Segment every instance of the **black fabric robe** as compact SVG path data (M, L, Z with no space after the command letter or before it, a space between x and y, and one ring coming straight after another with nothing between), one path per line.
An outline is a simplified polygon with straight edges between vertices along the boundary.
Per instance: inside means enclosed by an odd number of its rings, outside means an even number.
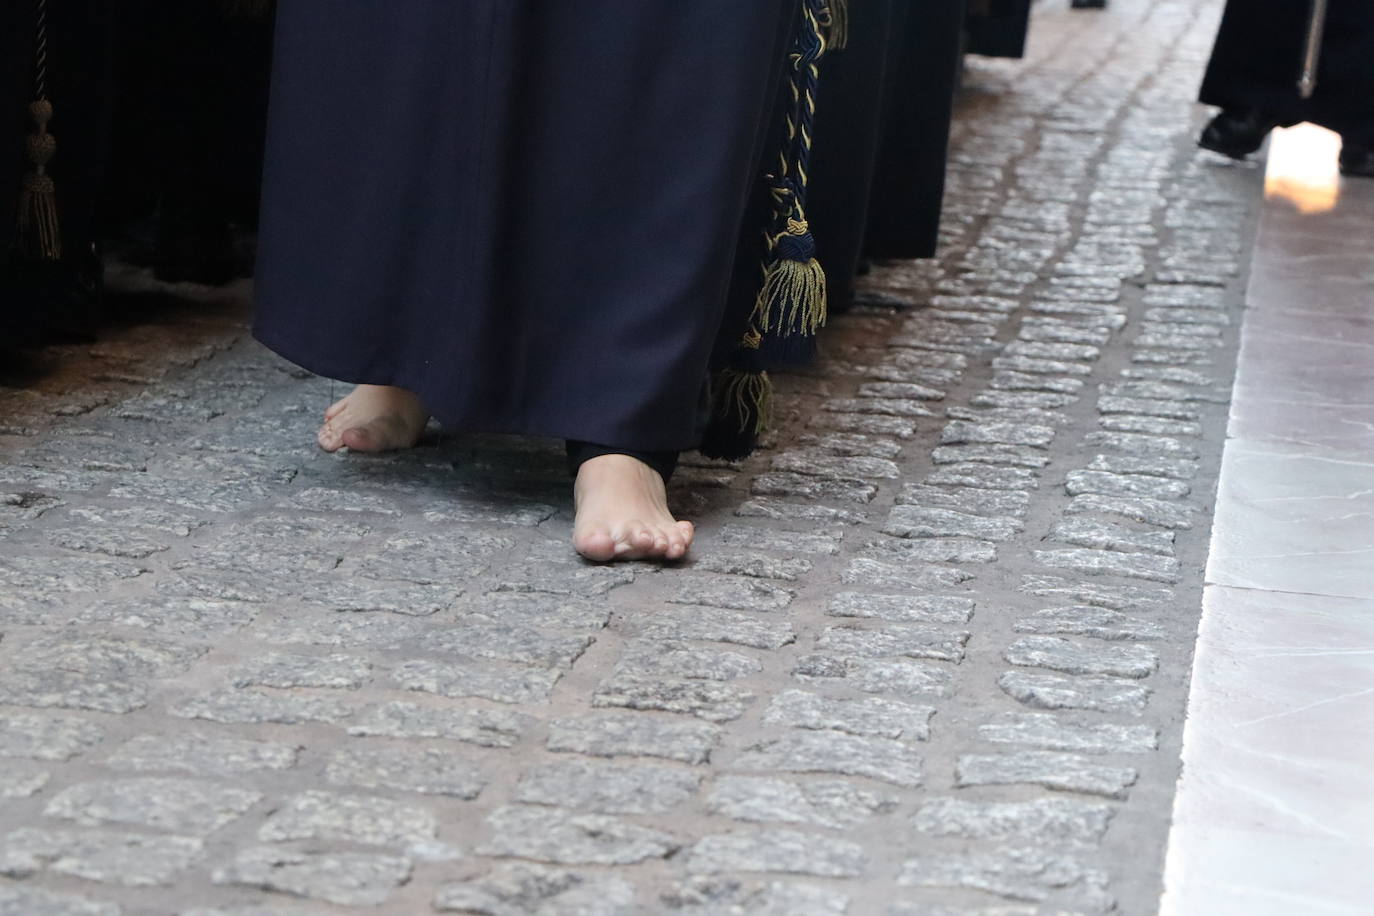
M1251 108L1269 113L1286 126L1309 120L1364 145L1374 144L1374 3L1369 0L1330 0L1314 96L1302 100L1297 89L1310 5L1300 0L1229 0L1200 91L1200 102L1225 108Z
M269 346L312 371L351 382L398 385L416 392L444 424L455 429L549 435L636 450L686 449L699 440L706 369L723 322L743 216L756 176L795 14L795 0L586 0L573 4L519 0L291 1L279 7L258 256L256 336Z
M823 58L807 213L827 276L831 307L842 311L853 302L855 273L861 257L904 259L930 257L935 253L944 182L953 93L958 72L963 0L850 0L848 44Z

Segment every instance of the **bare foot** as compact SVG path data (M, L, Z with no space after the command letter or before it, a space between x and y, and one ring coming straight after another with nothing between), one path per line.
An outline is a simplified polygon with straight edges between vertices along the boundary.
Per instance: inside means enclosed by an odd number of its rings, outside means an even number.
M429 415L416 395L402 388L387 386L359 385L348 395L331 406L325 413L325 421L318 434L319 446L326 451L333 452L344 446L356 451L376 452L408 448L414 445L424 431Z
M658 558L675 560L684 556L694 537L694 526L689 521L676 521L668 511L665 485L659 474L643 462L626 455L612 454L595 457L583 463L578 472L574 488L576 515L573 539L575 548L582 556L595 561Z

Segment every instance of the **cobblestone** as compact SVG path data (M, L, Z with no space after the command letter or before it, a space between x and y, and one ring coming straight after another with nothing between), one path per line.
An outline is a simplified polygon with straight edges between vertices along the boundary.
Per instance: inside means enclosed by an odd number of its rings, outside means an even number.
M603 714L572 718L555 719L549 726L548 749L555 751L571 751L603 757L630 756L660 757L694 764L705 763L719 740L720 730L716 725L686 721L676 721L634 714Z
M1108 609L1089 606L1069 606L1043 609L1016 621L1014 628L1017 632L1043 634L1076 635L1106 640L1146 640L1163 638L1167 632L1164 627L1156 622L1123 614Z
M929 722L936 710L930 706L918 706L878 697L854 700L829 698L797 690L786 690L774 697L762 718L765 723L819 730L830 729L862 736L873 736L896 739L927 740L930 734Z
M69 716L34 713L0 713L0 757L26 757L43 760L66 761L102 741L103 731L96 723Z
M1168 583L1178 582L1180 578L1181 562L1172 556L1161 556L1156 553L1131 553L1118 551L1084 548L1068 548L1054 550L1034 551L1032 555L1037 563L1046 567L1096 575L1109 575L1143 579Z
M1077 719L1041 713L1003 715L1000 720L979 726L979 734L984 740L1004 744L1021 744L1045 749L1089 753L1144 753L1158 748L1158 734L1155 728L1145 725L1122 725L1111 723L1092 723Z
M337 723L352 716L358 709L356 704L333 698L285 692L272 693L262 690L225 690L186 699L170 707L169 711L175 716L224 723L263 723L298 724L306 722L320 722Z
M1068 905L1082 907L1092 912L1106 912L1114 908L1115 900L1106 889L1107 879L1104 872L1084 866L1071 855L1044 851L1036 848L1011 847L989 852L976 852L958 855L929 855L904 862L899 880L902 885L914 886L962 888L984 891L1015 901L1046 901L1052 893L1069 891Z
M883 529L884 534L905 538L964 537L994 541L1009 541L1024 528L1023 522L1013 517L988 517L968 514L947 509L900 505L893 508Z
M1066 511L1070 513L1098 513L1112 515L1161 527L1179 530L1192 528L1195 524L1196 506L1147 498L1116 497L1086 494L1074 497Z
M384 798L319 791L308 791L293 797L272 813L258 832L259 839L265 842L300 840L339 840L367 845L400 847L427 843L437 835L438 825L434 815L425 808Z
M1133 768L1102 765L1080 755L1042 751L1024 751L1015 753L992 755L964 755L959 758L956 768L956 784L960 786L978 786L1029 783L1052 789L1078 792L1121 799L1125 797L1127 788L1137 780L1138 772Z
M853 842L781 828L773 828L747 832L713 835L702 838L691 850L686 864L689 872L701 874L729 873L738 871L755 872L776 872L827 877L856 877L862 874L868 860L863 848Z
M952 836L966 839L1025 840L1044 840L1057 843L1086 844L1099 841L1109 826L1114 810L1111 805L1066 798L1042 798L1031 802L983 803L950 798L941 798L926 802L915 815L914 825L921 833L933 836Z
M727 776L719 779L707 800L708 808L714 813L749 822L802 824L842 829L864 823L874 816L891 812L897 805L895 796L874 792L843 780L818 780L798 782L768 778Z
M0 842L0 874L12 878L25 878L45 870L99 882L141 887L169 884L203 855L203 843L196 838L103 831L22 828L9 833Z
M875 618L897 622L962 624L971 621L975 606L973 599L954 596L920 596L878 595L843 592L834 596L829 602L827 613L834 617Z
M683 577L666 600L678 604L699 604L728 609L772 611L787 607L795 596L794 592L786 588L746 578L700 574Z
M591 760L574 759L539 765L526 772L521 778L514 795L515 801L580 809L603 814L662 814L692 798L698 789L702 779L701 774L661 765L609 763Z
M262 798L261 792L222 786L199 780L163 778L134 778L81 783L58 792L47 805L44 812L48 817L65 818L86 825L113 823L155 828L193 836L207 835L239 818Z
M386 902L394 890L409 879L412 869L411 861L400 857L362 853L318 853L263 846L246 848L238 853L231 864L214 872L213 879L217 884L245 885L312 898L343 906L377 906Z
M519 666L479 666L470 661L449 663L426 660L410 660L400 664L390 673L391 680L402 689L424 692L452 698L477 697L510 704L545 702L562 673L555 669L536 669Z
M830 732L802 733L763 742L750 748L735 761L734 768L747 771L768 771L863 776L901 786L919 786L922 781L922 758L904 744L888 739L856 736Z
M354 786L377 790L395 790L452 796L469 800L476 798L488 784L488 778L476 763L456 756L450 751L431 748L407 749L384 747L346 747L334 753L325 770L325 778L331 785Z
M348 728L349 735L401 738L436 738L454 740L486 747L511 747L528 729L532 721L530 717L513 711L481 709L462 709L424 706L419 704L396 701L373 707L361 715L356 723Z
M51 774L31 763L11 762L0 773L0 799L11 798L26 798L35 794L47 784Z
M1151 690L1146 686L1126 679L1094 677L1069 677L1020 671L1007 671L997 682L1007 694L1029 706L1046 709L1083 709L1113 713L1124 712L1138 715L1144 712Z
M630 864L668 856L681 847L681 843L668 834L604 815L579 815L541 807L508 806L497 809L488 819L492 837L476 851L485 855L512 856L556 864L579 865L593 864L602 865Z
M80 895L52 893L38 888L19 885L0 886L0 916L120 916L121 910L117 905L95 901Z
M433 907L440 912L456 912L494 916L522 916L528 914L547 916L563 913L581 916L628 916L634 895L633 885L617 877L523 864L510 864L498 867L479 877L440 885L433 900Z

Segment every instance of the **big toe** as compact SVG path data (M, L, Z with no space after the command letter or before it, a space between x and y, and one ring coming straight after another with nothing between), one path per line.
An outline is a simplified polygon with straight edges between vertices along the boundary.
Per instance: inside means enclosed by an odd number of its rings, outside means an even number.
M341 440L344 445L355 451L377 451L381 446L377 436L368 427L353 427L342 431Z
M591 530L578 533L574 538L574 545L577 552L587 559L599 562L604 562L615 558L619 551L619 543L612 535L608 529L602 528L595 528Z
M343 440L338 430L330 423L322 425L317 435L317 442L322 449L328 452L332 452L336 451L344 445Z

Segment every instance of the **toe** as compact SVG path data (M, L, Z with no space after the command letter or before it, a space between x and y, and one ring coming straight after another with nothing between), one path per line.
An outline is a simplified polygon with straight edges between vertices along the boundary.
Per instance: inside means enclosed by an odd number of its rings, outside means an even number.
M324 416L326 420L332 419L340 413L344 408L348 399L344 398L337 401L326 409Z
M654 540L652 548L653 555L658 556L667 556L670 546L670 540L667 534L661 530L654 533Z
M344 430L340 437L342 444L355 451L375 451L379 448L375 437L370 430L365 427L355 427Z
M343 444L338 434L330 424L326 423L320 429L317 435L317 442L322 449L328 452L333 452L338 450Z
M617 553L618 543L611 535L609 531L602 529L595 529L590 531L574 534L574 546L576 551L585 558L598 562L604 562L613 559Z

